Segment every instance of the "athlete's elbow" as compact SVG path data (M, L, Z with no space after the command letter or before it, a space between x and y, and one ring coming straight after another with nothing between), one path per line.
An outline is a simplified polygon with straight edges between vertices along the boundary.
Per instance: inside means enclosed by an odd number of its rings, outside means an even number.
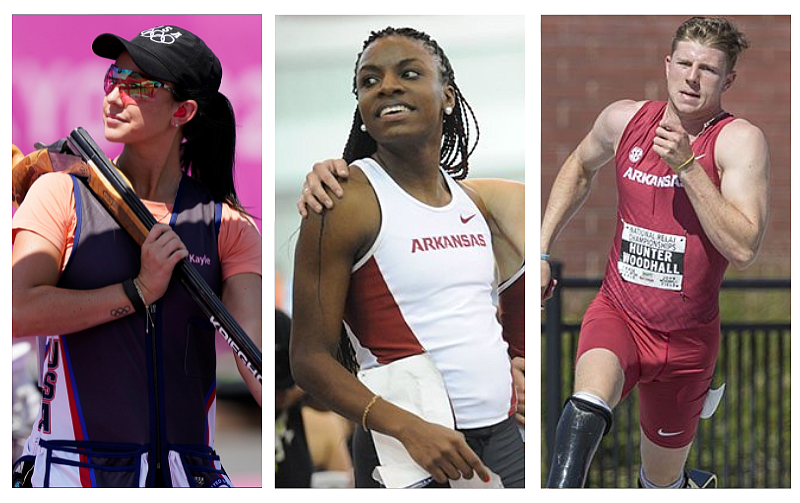
M310 378L309 370L307 367L303 358L292 354L290 358L290 370L292 379L296 385L303 389L307 389Z
M742 248L729 255L728 260L732 267L737 270L744 270L751 266L756 259L757 255L757 249L746 247L742 247Z
M29 310L19 304L21 303L12 299L12 338L27 337L37 335L34 323L35 318L31 316Z
M735 269L739 271L742 271L750 267L754 261L755 260L737 260L735 261L730 261L731 266Z
M40 334L33 323L28 323L17 317L13 317L12 324L12 338L19 338L35 336Z
M307 391L313 390L316 375L315 366L310 360L308 352L303 350L297 345L293 343L290 350L290 370L293 380L297 386Z
M12 322L12 338L17 338L24 337L28 336L28 335L21 323L15 318L14 318Z

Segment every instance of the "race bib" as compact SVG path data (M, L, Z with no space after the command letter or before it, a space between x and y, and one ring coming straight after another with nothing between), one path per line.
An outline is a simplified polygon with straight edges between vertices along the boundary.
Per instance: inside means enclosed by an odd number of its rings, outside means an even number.
M620 275L625 281L645 286L669 290L678 291L682 289L686 243L686 237L662 233L639 227L623 222L620 253L617 264Z

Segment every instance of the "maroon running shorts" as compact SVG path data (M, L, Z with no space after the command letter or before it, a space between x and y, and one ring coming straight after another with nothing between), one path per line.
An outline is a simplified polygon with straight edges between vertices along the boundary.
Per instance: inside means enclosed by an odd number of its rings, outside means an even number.
M718 351L720 333L719 316L711 322L691 329L666 332L650 329L637 323L610 302L603 294L599 293L586 310L582 324L576 359L590 349L603 348L610 350L618 357L625 379L622 396L626 396L638 383L640 406L640 424L647 437L657 445L669 448L683 447L691 442L695 434L704 402L711 383Z

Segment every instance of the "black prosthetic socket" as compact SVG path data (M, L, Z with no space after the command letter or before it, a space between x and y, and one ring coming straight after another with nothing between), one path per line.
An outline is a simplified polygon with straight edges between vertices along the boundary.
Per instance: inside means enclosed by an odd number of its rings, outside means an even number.
M547 483L547 488L580 488L584 486L592 459L604 435L610 430L612 422L612 415L609 410L580 398L571 397L567 402L561 415L556 429L555 446Z

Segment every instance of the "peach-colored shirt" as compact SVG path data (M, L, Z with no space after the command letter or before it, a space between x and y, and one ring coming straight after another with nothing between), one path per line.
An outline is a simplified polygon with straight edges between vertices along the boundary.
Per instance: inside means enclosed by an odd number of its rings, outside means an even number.
M68 175L61 173L52 173L42 177L33 184L23 203L16 212L12 221L12 244L21 229L36 233L51 243L61 251L61 269L62 273L72 251L76 222L75 202L72 181ZM262 274L261 237L256 226L250 219L223 203L221 224L218 239L218 247L223 281L236 274L249 273ZM158 202L142 201L160 223L168 223L171 213L172 205Z

